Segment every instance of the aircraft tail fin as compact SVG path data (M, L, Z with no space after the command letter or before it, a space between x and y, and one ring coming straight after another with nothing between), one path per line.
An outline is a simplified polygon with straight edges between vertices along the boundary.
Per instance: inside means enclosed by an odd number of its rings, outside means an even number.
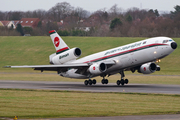
M67 45L55 30L51 30L50 32L49 30L49 33L53 43L56 50L56 54L57 54L61 53L70 49Z

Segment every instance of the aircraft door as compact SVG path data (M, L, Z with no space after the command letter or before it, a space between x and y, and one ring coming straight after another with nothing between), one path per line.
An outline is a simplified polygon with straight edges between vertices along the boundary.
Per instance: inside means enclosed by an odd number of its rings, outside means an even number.
M158 57L159 55L160 57L161 52L160 51L160 47L158 45L158 41L159 43L158 39L156 42L155 40L155 45L153 53L154 58L157 59Z

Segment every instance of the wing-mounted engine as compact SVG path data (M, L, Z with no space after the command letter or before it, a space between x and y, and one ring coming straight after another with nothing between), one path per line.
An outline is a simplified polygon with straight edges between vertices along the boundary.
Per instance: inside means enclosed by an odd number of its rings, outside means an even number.
M96 63L92 64L88 69L88 73L89 72L93 75L97 75L102 73L106 71L107 69L107 67L105 63Z
M78 48L73 48L71 49L66 51L62 53L56 55L56 53L52 54L49 56L50 62L52 64L59 65L57 64L62 64L69 61L75 60L80 57L81 53L81 50Z
M139 69L138 70L139 73L148 74L154 73L157 69L158 67L159 69L161 68L154 63L150 63L152 62L141 65Z

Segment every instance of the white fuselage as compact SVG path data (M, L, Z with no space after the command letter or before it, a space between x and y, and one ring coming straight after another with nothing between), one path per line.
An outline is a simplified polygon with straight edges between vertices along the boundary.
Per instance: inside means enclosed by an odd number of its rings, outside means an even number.
M115 74L119 72L119 71L123 69L130 68L149 62L156 61L154 60L160 59L168 55L175 50L171 48L171 43L174 42L171 38L165 37L157 37L153 38L147 39L133 43L115 48L97 53L84 57L74 61L71 61L71 63L101 63L107 61L113 60L116 64L109 68L105 73L110 74ZM81 79L88 78L87 76L79 74L76 74L77 69L71 69L66 72L60 74L65 77L76 78ZM95 75L91 77L95 77L97 75Z

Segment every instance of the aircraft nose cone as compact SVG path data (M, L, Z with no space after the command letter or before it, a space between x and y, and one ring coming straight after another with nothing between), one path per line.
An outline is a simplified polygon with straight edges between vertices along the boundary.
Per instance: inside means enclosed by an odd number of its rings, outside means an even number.
M172 42L171 45L172 49L176 49L177 47L177 43L176 42Z

